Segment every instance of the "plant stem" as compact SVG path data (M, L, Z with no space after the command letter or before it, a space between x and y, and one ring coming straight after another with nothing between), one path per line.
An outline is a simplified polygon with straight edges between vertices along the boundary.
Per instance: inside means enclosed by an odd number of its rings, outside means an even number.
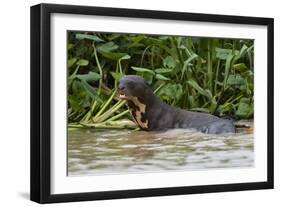
M94 54L95 58L99 71L100 78L99 81L99 85L97 93L99 96L101 92L101 89L103 81L103 72L101 67L99 61L96 50L95 45L93 42L92 46L94 50ZM84 116L82 120L84 121L88 121L90 118L95 109L95 108L97 105L97 101L95 100L92 105L91 109L89 111L86 115L87 116Z
M161 85L159 86L154 90L154 94L155 94L167 83L161 83L163 84L159 84Z
M112 117L105 122L112 121L113 121L125 115L130 111L128 110L126 110L121 113Z
M91 108L81 120L82 122L87 121L89 121L90 118L95 109L96 105L97 107L97 103L98 102L94 101L92 107Z
M106 120L107 119L120 108L124 105L126 101L120 101L118 102L110 109L103 114L98 117L95 118L94 121L96 123L102 122Z
M144 50L142 54L140 65L140 67L142 67L144 58L144 56L146 52L151 46L147 46Z
M207 65L208 64L207 68L208 76L208 86L209 90L213 93L213 80L212 75L213 77L212 73L213 75L212 68L212 58L211 45L211 41L212 40L208 39L208 61Z
M129 121L124 122L116 121L106 121L106 122L90 124L80 123L85 127L92 128L96 128L113 129L122 129L126 128L131 129L135 129L137 127L133 122Z
M100 94L103 81L103 71L100 65L100 64L97 54L96 49L94 43L93 43L92 47L93 45L95 59L99 70L100 76L98 91L97 92L99 96Z
M99 111L94 117L94 119L102 114L104 111L108 106L112 100L115 95L117 91L116 89L115 89L109 98L103 106Z
M217 94L217 88L218 76L220 69L220 58L217 62L216 74L215 75L215 80L214 85L215 83L214 90L214 94Z

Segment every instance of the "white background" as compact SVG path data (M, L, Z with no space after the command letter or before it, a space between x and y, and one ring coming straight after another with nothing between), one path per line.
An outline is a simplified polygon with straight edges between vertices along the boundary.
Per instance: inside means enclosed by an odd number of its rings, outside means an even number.
M68 1L13 1L11 0L7 2L1 1L1 7L0 56L1 63L0 68L1 72L0 89L1 94L0 105L1 137L0 157L1 161L0 180L0 193L1 197L0 202L0 206L35 206L38 205L28 200L29 194L29 92L29 6L42 2L75 4L101 6L121 7L145 9L165 10L191 12L228 14L234 15L275 17L275 88L276 93L275 97L275 106L281 105L280 93L281 89L281 82L276 79L281 76L280 72L281 64L277 57L281 56L280 48L281 24L281 20L280 5L278 5L278 0L254 1L237 0L229 2L222 0L203 1L203 0L190 1L186 0L161 1L141 0L108 0L88 1L84 0L76 1L72 0ZM52 206L120 206L124 207L129 206L143 206L147 205L168 206L229 206L263 206L271 204L271 206L279 206L281 202L280 173L281 175L280 149L281 143L280 138L281 128L279 127L281 120L280 108L275 107L275 114L275 190L265 190L242 192L220 193L190 195L163 197L128 199L109 201L102 201L56 204Z

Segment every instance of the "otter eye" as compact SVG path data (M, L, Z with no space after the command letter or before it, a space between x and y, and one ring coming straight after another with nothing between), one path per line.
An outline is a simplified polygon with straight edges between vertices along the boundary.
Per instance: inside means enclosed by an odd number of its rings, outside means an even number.
M133 81L128 81L128 83L127 83L130 88L133 88L135 85Z

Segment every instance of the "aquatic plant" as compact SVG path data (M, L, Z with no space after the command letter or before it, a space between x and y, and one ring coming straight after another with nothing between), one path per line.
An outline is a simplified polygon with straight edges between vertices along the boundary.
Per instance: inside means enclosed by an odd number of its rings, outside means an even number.
M247 119L253 117L253 107L254 103L253 92L254 67L253 63L254 40L213 38L145 35L141 34L115 34L87 32L73 32L68 32L68 62L67 66L68 78L68 123L79 123L84 126L116 121L128 115L128 110L124 105L124 101L120 101L116 93L117 83L124 74L136 74L144 77L162 100L169 104L188 110L205 112L220 116L227 116L238 119Z

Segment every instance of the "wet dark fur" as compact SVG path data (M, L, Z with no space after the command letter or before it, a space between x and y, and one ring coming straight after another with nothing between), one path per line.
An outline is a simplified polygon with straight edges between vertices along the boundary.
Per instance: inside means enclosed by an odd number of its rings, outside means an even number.
M232 121L224 119L205 113L196 112L192 112L173 107L162 102L158 97L154 95L152 90L142 77L137 76L133 75L128 75L123 77L120 81L118 90L120 94L126 94L127 105L136 121L136 113L141 109L136 105L132 99L137 100L145 106L145 112L141 114L141 121L148 123L147 127L140 127L145 130L151 131L152 130L161 130L175 128L186 128L195 129L202 132L212 134L231 133L235 133L235 128Z

